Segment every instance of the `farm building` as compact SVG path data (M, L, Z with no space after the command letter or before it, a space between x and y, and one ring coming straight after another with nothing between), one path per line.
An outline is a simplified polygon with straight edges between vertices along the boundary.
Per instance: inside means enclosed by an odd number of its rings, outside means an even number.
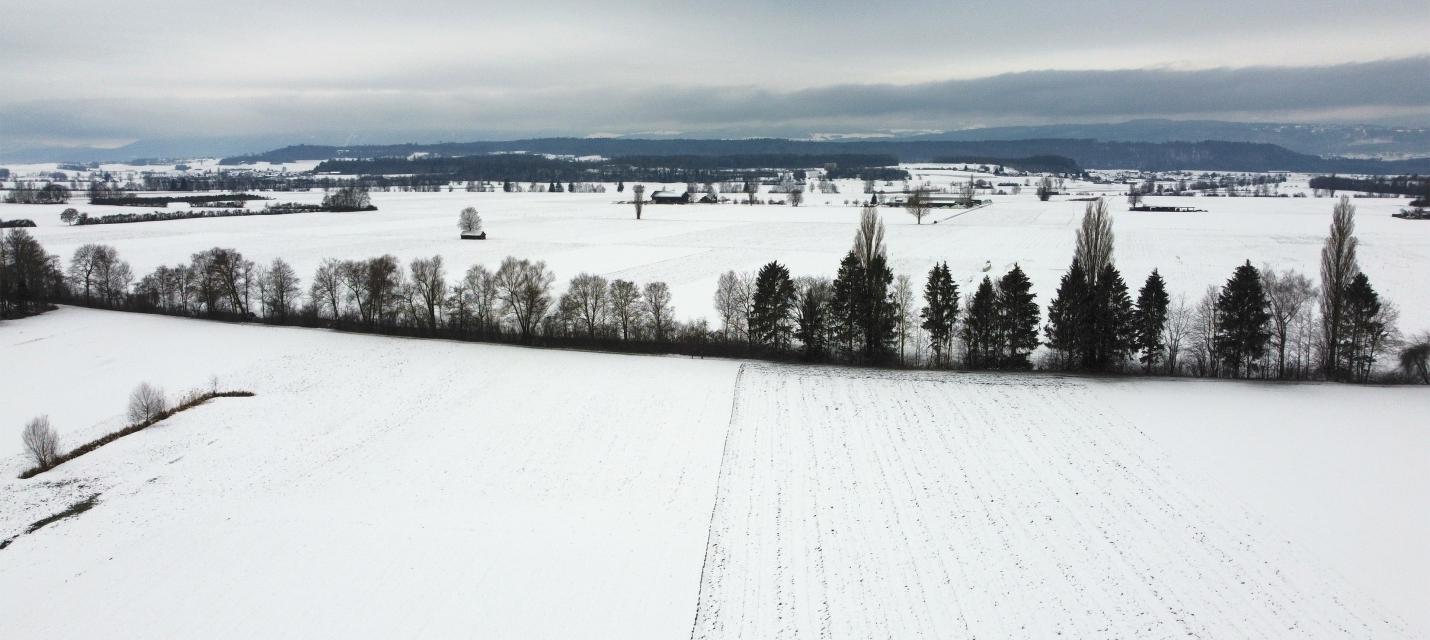
M680 194L670 191L656 191L651 194L650 201L653 204L687 204L691 202L691 196L688 192Z

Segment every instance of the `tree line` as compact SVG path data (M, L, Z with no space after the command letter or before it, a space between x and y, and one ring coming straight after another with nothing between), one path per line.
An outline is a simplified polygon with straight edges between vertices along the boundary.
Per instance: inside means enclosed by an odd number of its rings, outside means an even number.
M4 203L19 204L65 204L71 196L71 192L69 188L56 183L47 183L43 187L35 188L30 186L18 185L7 193L4 199Z
M383 175L408 174L443 181L503 181L560 183L637 181L652 182L709 182L750 177L763 178L776 177L783 171L827 166L840 176L864 176L870 179L907 179L907 172L896 167L897 159L892 156L872 154L827 154L817 155L761 154L725 156L628 156L594 160L549 157L542 155L509 153L501 154L445 157L382 157L359 159L324 160L313 172L363 176L364 181Z
M187 263L159 267L138 279L112 246L88 244L77 249L65 269L22 229L4 236L0 285L0 313L22 316L55 301L147 312L397 334L632 351L734 356L878 366L1067 371L1369 382L1392 376L1381 364L1399 348L1400 376L1429 383L1430 335L1403 341L1398 331L1396 305L1380 296L1358 264L1353 205L1344 197L1336 204L1323 249L1319 283L1299 272L1242 262L1222 285L1209 287L1196 303L1169 296L1165 279L1154 268L1134 294L1115 263L1113 221L1104 200L1089 202L1077 233L1072 260L1043 312L1027 275L1016 263L1003 275L986 274L972 291L962 292L946 261L933 265L920 292L907 274L896 274L889 265L878 208L862 209L852 244L832 276L795 276L776 259L750 275L727 271L718 277L712 302L719 322L677 320L667 282L639 282L578 273L558 295L555 275L543 262L509 257L493 268L480 264L450 275L441 256L414 259L405 266L391 254L359 260L324 259L306 283L284 259L259 266L234 249L218 247L193 254Z
M253 200L270 200L268 197L245 193L231 193L212 195L176 197L161 196L155 197L146 197L130 195L116 195L111 191L91 188L89 197L91 205L140 206L168 207L173 201L180 201L192 206L210 205L218 203L239 202Z
M1430 178L1417 175L1408 175L1384 177L1356 178L1333 176L1317 176L1310 180L1308 186L1315 190L1326 191L1333 195L1338 191L1356 191L1374 194L1392 194L1412 196L1430 197Z

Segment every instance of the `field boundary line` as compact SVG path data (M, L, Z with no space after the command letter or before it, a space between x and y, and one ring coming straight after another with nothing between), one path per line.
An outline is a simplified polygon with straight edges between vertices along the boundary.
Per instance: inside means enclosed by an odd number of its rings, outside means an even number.
M720 506L732 432L738 415L741 385L748 363L740 363L732 389L731 409L721 455L710 519L707 528L707 539L697 592L697 599L690 636L693 640L696 636L700 620L701 607L705 591L706 578L711 554L715 520Z

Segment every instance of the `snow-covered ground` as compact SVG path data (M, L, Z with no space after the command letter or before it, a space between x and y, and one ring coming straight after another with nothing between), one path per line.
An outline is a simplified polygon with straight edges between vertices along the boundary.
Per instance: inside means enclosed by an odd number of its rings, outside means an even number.
M453 275L478 262L493 267L506 255L546 260L563 288L570 277L584 271L643 282L662 279L671 285L677 317L715 319L712 301L717 275L729 269L752 272L770 260L781 260L796 275L833 275L852 242L858 209L843 202L865 198L857 181L840 181L841 194L810 194L802 207L725 205L647 206L644 221L635 221L629 191L600 193L373 193L378 212L357 214L310 214L66 227L59 222L60 205L0 205L0 218L29 217L41 226L34 231L48 249L67 259L79 244L99 242L115 245L141 276L160 264L186 262L193 253L215 246L233 247L260 263L282 256L307 280L323 258L365 258L389 253L404 261L440 253ZM1193 304L1209 284L1221 286L1244 260L1300 269L1315 278L1333 204L1330 198L1147 198L1150 204L1203 207L1207 213L1148 213L1127 211L1123 186L1071 182L1070 193L1108 193L1115 216L1116 260L1134 292L1153 268L1160 269L1172 294L1185 293ZM909 274L918 288L934 261L945 261L966 290L987 274L1000 275L1017 262L1029 273L1039 305L1045 307L1072 257L1074 233L1086 203L1060 196L1040 203L1029 186L1019 195L991 196L993 205L971 211L938 210L921 226L899 208L882 208L891 263L898 272ZM1408 199L1357 199L1361 265L1378 291L1401 307L1403 328L1412 333L1430 329L1430 288L1424 287L1423 274L1430 265L1430 225L1390 218ZM465 205L479 208L491 238L483 243L458 239L457 214ZM78 197L74 206L93 215L141 212L145 208L88 206ZM278 201L319 202L322 192L265 193ZM945 187L955 176L949 172L915 172L915 177ZM1282 186L1283 193L1309 192L1303 184Z
M99 506L81 516L20 537L0 555L0 638L308 637L669 638L688 634L735 373L736 363L575 353L237 326L65 309L52 315L0 325L4 425L47 411L71 444L114 422L127 388L141 379L161 380L172 390L203 384L208 371L220 374L223 386L252 389L256 397L214 400L28 481L16 480L21 457L6 454L0 467L0 540L92 493L101 493ZM16 451L17 427L4 438L7 453Z
M1307 552L1294 531L1281 531L1183 471L1091 382L1050 376L925 374L748 365L741 375L706 560L695 637L1239 637L1398 637L1402 628ZM1140 390L1166 400L1164 384ZM1415 539L1402 539L1403 552L1420 549Z
M45 637L311 636L650 637L736 637L867 637L1048 637L1058 630L1068 637L1417 637L1429 634L1430 564L1430 431L1423 426L1430 399L1423 389L857 370L541 350L228 324L67 308L36 318L0 323L0 424L13 435L0 437L0 540L92 493L102 494L93 510L19 537L0 555L0 634ZM256 398L215 400L30 480L19 481L18 427L33 414L49 413L70 444L118 426L127 390L144 379L176 390L205 384L212 373L227 387L253 389Z

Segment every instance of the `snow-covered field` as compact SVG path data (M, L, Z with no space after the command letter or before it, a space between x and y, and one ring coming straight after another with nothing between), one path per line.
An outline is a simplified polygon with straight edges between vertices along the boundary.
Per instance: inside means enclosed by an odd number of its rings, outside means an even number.
M852 241L858 210L844 201L865 198L857 181L840 181L841 194L810 194L802 207L725 205L648 206L643 221L635 221L628 192L585 193L373 193L379 212L359 214L315 214L64 227L57 217L63 206L0 205L0 218L29 217L41 225L35 232L49 250L67 258L78 245L95 241L115 245L141 276L160 264L186 262L191 254L215 246L233 247L260 263L282 256L307 280L323 258L365 258L389 253L404 261L440 253L454 275L475 262L494 266L506 255L545 260L557 275L559 286L583 270L642 282L662 279L671 285L678 318L714 318L712 299L718 274L730 269L753 272L770 260L784 261L795 275L833 275ZM1124 186L1069 182L1068 192L1109 194L1115 217L1117 262L1134 291L1154 267L1161 270L1173 295L1186 292L1192 303L1208 285L1221 286L1243 260L1299 269L1315 278L1333 203L1329 198L1147 198L1150 204L1203 207L1207 213L1142 213L1125 211ZM899 208L881 208L887 226L888 253L897 272L910 274L918 288L933 262L946 260L966 290L989 272L998 276L1017 262L1029 273L1040 305L1045 307L1071 258L1075 230L1085 205L1062 196L1040 203L1029 186L1019 195L992 196L993 205L971 211L939 210L921 226ZM1423 274L1430 265L1430 225L1390 218L1407 199L1357 199L1361 264L1380 293L1401 307L1403 329L1414 332L1430 329L1430 288L1424 287ZM491 237L483 243L457 238L456 215L465 205L479 208ZM322 192L270 193L278 201L319 202ZM78 198L76 207L93 215L147 210L133 207L91 207ZM954 178L950 172L915 172L915 179L945 186ZM1281 186L1285 193L1308 192L1303 179Z
M253 389L256 398L218 399L31 480L19 481L18 437L0 437L0 540L90 494L102 494L95 509L20 537L0 553L0 635L47 637L461 636L486 637L1052 637L1335 637L1390 638L1430 634L1430 550L1430 431L1423 426L1430 399L1423 389L874 371L539 350L226 324L66 308L44 316L0 324L0 424L13 433L31 415L49 412L70 444L118 426L126 391L142 379L180 390L218 375L222 386Z
M172 390L206 383L201 364L210 364L224 386L252 389L257 397L215 400L30 480L15 480L22 460L9 454L0 465L0 540L90 494L101 493L100 504L88 513L21 537L0 553L0 637L98 638L213 637L308 637L667 638L688 635L736 363L559 352L231 326L66 309L49 316L0 325L0 387L6 390L3 425L20 424L18 416L48 411L71 444L115 423L128 387L140 378L161 381ZM18 429L5 436L6 453L16 451Z

